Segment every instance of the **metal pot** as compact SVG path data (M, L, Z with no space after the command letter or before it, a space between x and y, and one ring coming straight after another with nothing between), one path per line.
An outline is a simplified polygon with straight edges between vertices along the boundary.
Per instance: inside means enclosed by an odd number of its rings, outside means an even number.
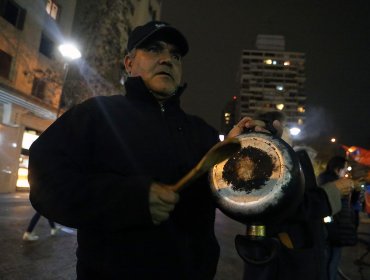
M238 136L242 147L238 152L228 159L214 166L210 171L209 175L212 191L220 210L229 217L243 223L264 224L269 224L278 222L285 218L294 207L296 207L302 198L304 189L304 180L297 156L292 148L280 138L267 133L257 132L252 132Z

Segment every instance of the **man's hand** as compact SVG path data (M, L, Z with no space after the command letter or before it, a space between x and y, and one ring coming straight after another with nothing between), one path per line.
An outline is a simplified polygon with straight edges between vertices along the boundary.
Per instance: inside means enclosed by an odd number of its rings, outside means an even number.
M152 183L149 194L149 207L153 223L156 225L158 225L169 218L169 214L174 208L179 199L179 195L166 186L156 183Z
M245 117L239 121L231 130L227 136L227 138L234 137L235 137L243 133L245 129L247 130L251 130L270 133L266 128L265 130L266 125L264 122L259 120L255 120L249 117ZM283 127L279 121L278 120L274 120L272 124L273 126L277 131L276 135L280 138L283 132Z
M353 180L346 178L341 178L335 181L334 182L336 187L340 192L342 196L345 196L349 194L354 188L354 184Z

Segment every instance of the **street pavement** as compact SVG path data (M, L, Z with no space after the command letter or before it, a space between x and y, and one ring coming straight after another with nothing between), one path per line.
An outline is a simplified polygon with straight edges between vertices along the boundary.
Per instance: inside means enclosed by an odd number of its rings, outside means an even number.
M22 240L22 236L34 212L28 200L28 193L18 193L0 194L0 280L70 280L75 279L75 265L76 233L73 229L62 227L55 237L50 235L50 228L46 219L42 217L36 227L36 231L40 239L34 242L26 242ZM236 252L234 245L235 234L243 234L244 226L217 212L216 232L221 248L221 255L215 280L242 279L243 262ZM358 266L360 256L366 252L366 246L361 242L354 247L346 247L343 251L341 268L350 280L370 280L370 253L363 260ZM370 219L363 215L359 231L370 233ZM370 242L370 235L366 238Z

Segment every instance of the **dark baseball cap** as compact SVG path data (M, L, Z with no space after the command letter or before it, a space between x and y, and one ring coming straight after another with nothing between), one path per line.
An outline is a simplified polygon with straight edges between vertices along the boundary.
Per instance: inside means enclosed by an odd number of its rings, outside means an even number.
M152 21L140 26L136 27L131 33L128 40L127 47L127 51L129 52L152 39L155 40L163 40L174 45L179 48L179 50L182 56L186 55L189 49L187 41L183 34L175 28L169 25L168 23L159 21Z

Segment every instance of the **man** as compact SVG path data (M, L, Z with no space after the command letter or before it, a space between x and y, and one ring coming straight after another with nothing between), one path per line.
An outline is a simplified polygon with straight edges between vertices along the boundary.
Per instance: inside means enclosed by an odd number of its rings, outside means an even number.
M341 193L341 199L342 209L350 207L349 196L353 189L356 181L344 177L347 171L347 160L341 156L334 156L327 163L325 171L318 176L318 184L323 187L329 183L339 187L346 186L350 186L350 188L345 188L346 191ZM341 257L341 252L342 250L340 244L342 238L346 240L346 242L354 242L355 237L354 235L356 228L354 224L349 224L349 231L347 226L343 231L341 229L331 223L330 222L327 226L328 243L327 252L328 280L334 280L339 279L337 275ZM336 215L334 219L340 219ZM353 227L351 232L351 227Z
M206 175L178 194L167 188L186 174L218 140L218 133L201 119L187 114L180 108L179 99L185 87L181 86L182 70L182 60L189 50L187 40L178 30L164 22L150 22L134 29L129 38L127 46L128 55L123 59L128 76L125 83L126 95L93 98L69 110L47 129L30 148L30 181L31 187L30 200L37 211L61 224L78 229L77 270L77 279L212 279L215 275L219 252L219 247L214 234L215 209L208 184Z

